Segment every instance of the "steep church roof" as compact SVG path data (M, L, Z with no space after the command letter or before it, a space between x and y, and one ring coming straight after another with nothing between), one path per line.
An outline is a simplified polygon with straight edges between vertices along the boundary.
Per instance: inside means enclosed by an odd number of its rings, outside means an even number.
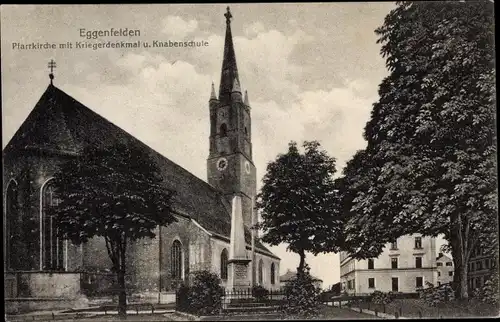
M61 155L67 154L74 155L79 153L86 146L106 147L118 142L126 144L131 144L147 152L159 167L164 178L165 187L176 191L174 203L174 208L180 214L194 219L204 228L217 236L229 239L231 226L230 207L221 192L154 150L127 132L93 111L51 84L45 91L32 111L7 145L3 152L4 156L20 153L49 153ZM256 250L277 258L260 242L256 240ZM251 244L250 231L245 231L246 243Z

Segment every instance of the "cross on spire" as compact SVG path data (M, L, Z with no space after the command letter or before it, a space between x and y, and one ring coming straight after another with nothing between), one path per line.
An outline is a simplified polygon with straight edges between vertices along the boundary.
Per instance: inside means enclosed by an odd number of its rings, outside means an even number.
M48 68L50 68L50 72L49 76L51 84L51 86L54 78L53 72L53 69L56 68L56 64L54 60L52 58L51 60L48 64Z
M227 11L224 15L226 18L226 23L229 24L230 22L231 17L232 19L232 14L231 14L229 6L227 7Z

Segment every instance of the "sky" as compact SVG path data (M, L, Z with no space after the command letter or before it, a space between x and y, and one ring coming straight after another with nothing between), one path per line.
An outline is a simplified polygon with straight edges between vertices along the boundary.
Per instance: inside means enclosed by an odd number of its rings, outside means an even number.
M258 190L268 162L286 151L289 141L318 140L329 155L337 158L337 176L354 152L366 146L362 134L373 104L377 99L378 85L387 73L374 30L382 24L385 16L396 6L393 2L341 2L308 4L203 4L89 5L13 5L1 7L2 146L3 149L29 114L49 84L47 62L53 58L56 63L54 85L206 182L206 160L208 155L209 119L208 101L212 81L218 90L222 61L226 5L230 6L233 18L231 25L242 91L248 90L252 116L253 159L257 169ZM96 50L76 47L76 42L137 41L143 42L164 41L206 41L208 46L189 48L102 48ZM312 274L323 279L323 287L340 281L338 254L310 255L306 259ZM139 30L140 37L101 37L89 40L81 36L81 30L107 30L111 28ZM298 267L299 256L286 251L286 244L269 248L281 258L280 274ZM12 43L27 44L33 43L55 44L57 49L16 49ZM58 47L69 42L73 44L72 49Z

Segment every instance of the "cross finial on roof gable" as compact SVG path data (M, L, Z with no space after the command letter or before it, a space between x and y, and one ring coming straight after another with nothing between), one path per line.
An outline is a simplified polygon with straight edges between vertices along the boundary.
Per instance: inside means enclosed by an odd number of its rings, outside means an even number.
M53 84L54 75L53 73L53 69L56 68L56 64L54 60L52 58L48 64L48 68L50 68L50 72L49 76L51 85Z

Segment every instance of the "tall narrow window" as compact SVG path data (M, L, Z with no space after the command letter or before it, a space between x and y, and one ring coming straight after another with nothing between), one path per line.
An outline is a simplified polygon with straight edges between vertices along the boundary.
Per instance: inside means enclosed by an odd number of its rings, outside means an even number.
M391 268L393 269L397 269L398 267L398 259L396 258L391 258Z
M220 136L222 137L226 137L227 135L227 126L224 122L222 125L221 123L220 130Z
M396 240L392 242L391 245L391 250L397 250L398 248L397 244L397 240Z
M375 278L368 278L368 288L375 288Z
M19 256L16 252L16 244L19 239L18 232L18 224L17 224L19 216L18 211L18 194L17 183L12 180L8 185L6 193L6 247L7 269L17 269Z
M423 287L423 277L416 277L416 286L417 288L422 287Z
M370 258L369 260L368 258L368 269L374 269L374 259Z
M274 285L275 283L275 267L274 263L272 263L270 269L270 274L271 284Z
M415 237L415 249L422 249L422 238L420 237Z
M171 252L171 273L172 279L179 280L182 278L182 247L181 243L177 240L175 240L172 245Z
M422 257L415 257L415 267L418 268L422 268Z
M43 237L42 241L43 249L43 257L44 269L49 270L64 270L64 255L65 251L62 239L58 237L58 233L55 221L55 218L48 213L50 208L58 205L60 201L52 181L48 181L43 187L42 192L42 231Z
M393 277L392 280L392 291L394 292L398 292L399 290L399 282L397 277Z
M260 259L258 267L258 282L261 286L263 283L263 263L262 259Z
M221 279L223 280L227 280L228 274L228 256L226 248L225 250L224 248L221 254L221 263L220 261L221 269Z

